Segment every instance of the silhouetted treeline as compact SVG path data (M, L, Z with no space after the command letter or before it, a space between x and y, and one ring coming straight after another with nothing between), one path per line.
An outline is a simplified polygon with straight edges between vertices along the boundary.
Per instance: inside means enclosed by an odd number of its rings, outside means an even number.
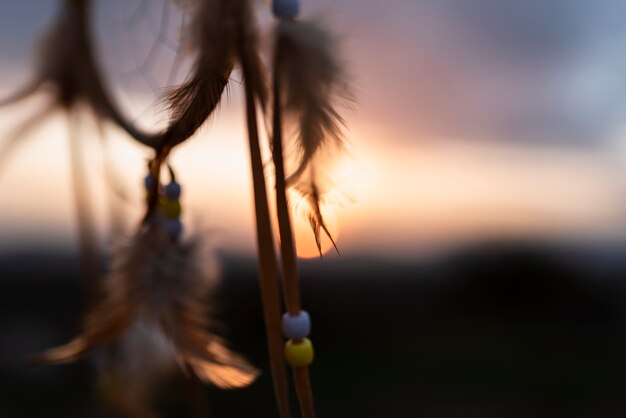
M626 386L626 287L621 280L626 264L613 256L610 268L596 268L597 255L586 257L584 250L573 253L539 245L496 242L469 247L434 260L399 262L365 257L307 261L303 263L303 306L313 313L317 357L312 372L320 417L402 418L467 417L626 417L626 405L622 401ZM4 255L0 260L0 417L115 417L97 401L98 388L93 386L93 367L87 362L64 366L31 369L22 362L28 355L68 340L80 327L81 306L75 255L60 252ZM256 364L267 371L264 335L254 260L225 254L222 285L210 303L218 321L217 329ZM236 393L207 389L214 417L261 417L259 411L275 411L268 371L257 383ZM176 377L165 383L155 402L172 417L186 414L183 387Z

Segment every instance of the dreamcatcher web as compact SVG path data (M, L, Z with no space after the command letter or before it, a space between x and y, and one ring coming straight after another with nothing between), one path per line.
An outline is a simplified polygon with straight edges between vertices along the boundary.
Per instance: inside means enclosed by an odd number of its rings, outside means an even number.
M163 105L163 99L166 88L183 82L194 58L182 53L180 42L181 29L186 23L185 17L181 10L167 0L95 0L93 15L94 23L94 39L97 50L97 59L100 64L105 84L109 87L114 100L129 119L149 132L157 132L166 127L169 116Z

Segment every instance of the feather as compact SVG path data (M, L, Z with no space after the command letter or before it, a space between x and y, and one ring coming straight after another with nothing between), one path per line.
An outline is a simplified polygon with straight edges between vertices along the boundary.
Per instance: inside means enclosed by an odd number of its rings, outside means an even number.
M293 190L303 198L305 205L305 213L313 232L317 247L321 257L323 253L321 243L321 232L323 231L330 240L337 253L339 253L339 249L328 228L323 217L321 206L320 188L316 182L317 181L314 175L309 174L306 181L301 181Z
M258 30L252 5L250 0L237 0L233 2L240 4L239 9L238 36L237 40L239 59L241 65L246 67L245 81L246 85L252 92L258 105L265 109L268 99L268 92L266 76L266 71L259 53L259 37Z
M60 106L70 109L73 105L80 101L88 104L93 112L99 117L122 120L117 110L110 102L102 83L101 77L97 68L91 43L89 12L91 8L91 0L67 0L64 4L55 23L41 41L39 55L38 71L40 80L45 84L50 84L55 90L55 98Z
M290 126L295 142L297 157L293 171L286 179L287 185L300 194L309 207L308 216L321 255L321 230L327 235L335 245L334 241L324 221L320 207L322 198L326 191L318 177L318 172L323 170L326 158L321 158L322 149L326 151L333 145L339 149L343 146L341 129L344 123L336 108L337 103L348 98L348 91L346 77L336 50L336 39L317 22L308 22L281 20L277 28L277 36L275 48L275 70L280 81L280 101L285 123Z
M192 18L184 29L181 44L182 52L196 54L192 72L187 80L181 85L167 91L165 99L168 107L171 111L171 123L163 139L171 145L185 139L194 133L217 107L235 64L235 55L233 43L234 34L231 6L227 0L188 1L178 3Z
M213 382L216 386L226 389L244 387L252 383L255 379L257 374L247 363L243 358L229 350L219 339L215 338L207 345L207 351L220 363L207 361L203 361L197 358L192 359L190 363L198 377L203 380Z
M112 343L124 335L137 317L159 328L171 343L181 363L190 366L199 378L222 387L232 388L245 386L255 380L258 372L242 358L226 349L222 341L207 330L210 324L207 319L204 298L211 286L207 273L205 260L200 256L201 242L196 238L183 243L174 243L157 227L149 227L140 232L129 245L120 249L115 256L111 276L106 282L103 298L86 317L83 334L64 346L48 350L38 360L49 363L60 363L74 360L95 347Z
M70 113L78 103L87 104L96 117L103 120L109 120L121 127L132 137L145 145L151 146L154 142L154 136L141 132L126 119L110 99L95 61L93 50L91 45L89 11L91 4L90 0L68 0L63 3L62 8L56 20L41 40L35 78L23 88L9 97L0 100L0 106L14 104L39 92L45 87L51 87L53 105Z
M172 114L172 121L170 127L163 137L172 146L193 134L216 108L227 85L237 59L241 57L241 47L254 68L254 77L246 81L255 91L261 103L265 103L266 94L261 63L257 50L257 36L253 13L249 0L189 0L177 3L193 17L184 32L182 43L183 51L197 54L193 71L188 80L181 85L166 92L166 103Z
M74 103L80 94L78 86L85 77L85 69L83 59L86 51L84 47L88 42L81 42L83 23L82 17L86 15L86 1L75 1L64 4L61 12L53 24L41 39L37 56L36 71L36 76L24 87L8 97L0 100L0 105L11 105L28 98L40 91L43 86L52 87L55 105L66 107Z

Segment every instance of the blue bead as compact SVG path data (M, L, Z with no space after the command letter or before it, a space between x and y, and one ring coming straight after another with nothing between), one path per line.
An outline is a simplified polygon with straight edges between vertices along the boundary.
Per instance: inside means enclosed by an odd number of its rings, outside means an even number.
M300 5L299 0L273 0L272 9L274 14L277 18L284 19L292 19L298 16L300 9Z
M164 193L166 198L170 200L175 200L180 198L181 192L181 185L176 182L172 181L164 187Z
M151 189L154 180L152 175L150 174L148 174L144 179L144 186L147 192L148 191Z
M311 323L309 315L306 311L302 311L296 316L292 316L287 313L284 314L282 318L282 330L286 338L294 340L300 340L306 337L310 334L311 327Z
M175 238L179 237L182 232L183 228L182 222L177 218L172 219L168 218L163 221L163 228L167 235L171 238Z

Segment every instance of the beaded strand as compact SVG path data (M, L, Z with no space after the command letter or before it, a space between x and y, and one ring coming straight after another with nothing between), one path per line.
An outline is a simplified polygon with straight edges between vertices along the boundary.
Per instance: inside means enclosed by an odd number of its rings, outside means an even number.
M311 418L315 417L313 398L308 372L308 367L312 364L314 357L314 351L312 341L308 338L311 328L311 322L308 313L301 309L300 292L298 282L299 278L293 233L286 194L286 186L284 164L282 149L282 129L280 95L280 77L278 68L274 68L273 84L274 82L273 158L276 176L276 197L281 246L281 252L284 280L284 291L287 310L282 319L282 327L283 333L287 340L284 348L285 360L293 369L296 392L300 403L302 418ZM300 4L298 0L273 0L272 10L279 23L295 20L300 10Z
M282 325L283 333L288 340L285 346L285 355L287 363L294 368L300 368L307 367L313 362L314 356L314 352L312 342L307 338L310 334L311 326L310 318L307 312L302 310L298 315L293 316L288 313L283 314Z
M281 246L283 261L283 272L285 276L285 298L288 312L283 315L282 322L283 335L288 339L285 348L285 356L289 364L293 367L306 367L313 361L313 349L310 340L305 345L304 340L309 335L311 326L310 318L307 312L301 310L295 249L290 218L281 231ZM293 20L298 16L300 8L299 0L273 0L272 9L275 16L279 21L288 20ZM275 149L282 150L282 123L280 119L280 105L278 102L274 114L274 133ZM284 163L282 155L274 155L274 162L276 166L277 177L277 183L284 183ZM280 97L279 80L275 75L274 84L274 101ZM278 196L277 199L283 198L285 204L279 206L286 207L286 196ZM284 187L279 191L279 195L284 194ZM285 216L289 218L288 211ZM303 359L309 359L306 363Z
M158 203L158 210L153 217L153 222L159 223L162 229L169 238L173 241L178 240L183 231L183 225L181 220L182 208L180 201L182 189L179 183L177 183L172 169L170 167L171 181L167 185L156 188L159 190ZM153 174L148 174L144 180L144 185L146 192L146 202L151 201L151 192L154 179Z

